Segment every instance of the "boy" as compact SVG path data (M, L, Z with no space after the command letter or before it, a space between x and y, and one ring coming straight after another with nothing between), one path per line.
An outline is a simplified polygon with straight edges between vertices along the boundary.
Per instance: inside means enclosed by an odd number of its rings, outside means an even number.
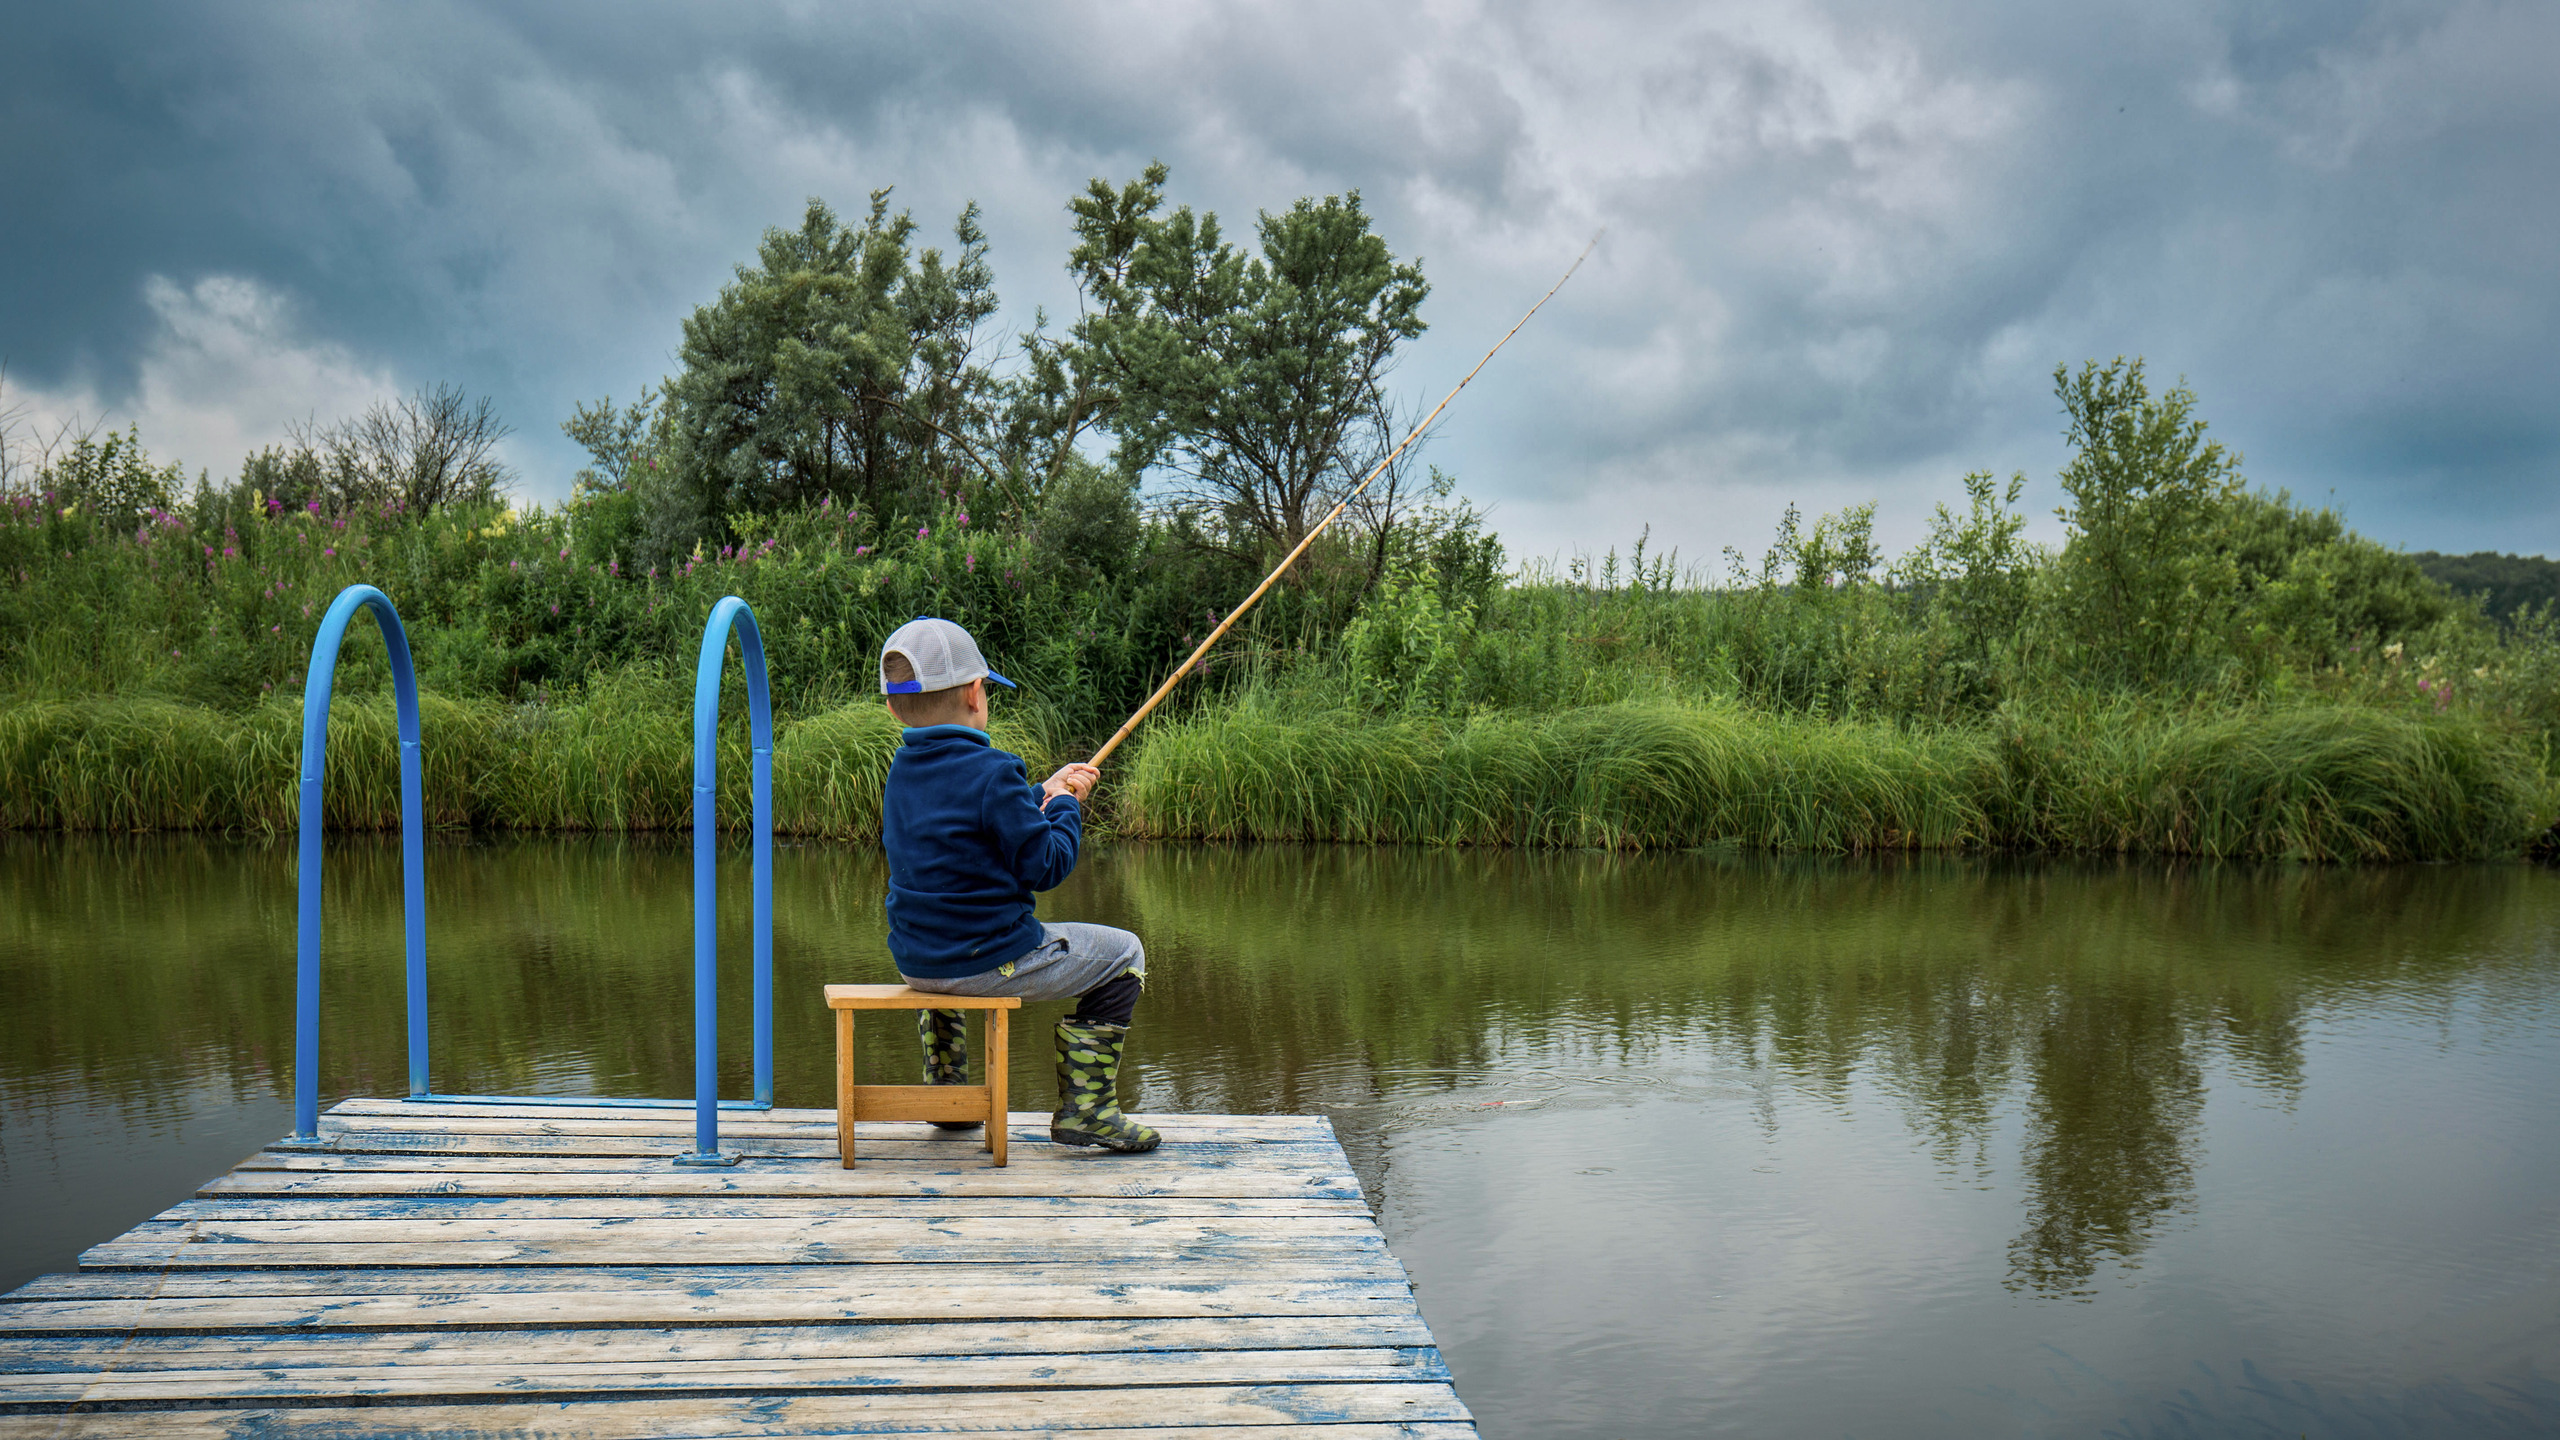
M1065 764L1034 792L1020 758L992 747L988 737L988 681L1017 688L988 667L969 633L946 619L920 618L896 630L880 652L880 683L888 709L906 727L884 784L883 839L889 865L889 950L904 981L918 992L958 995L1015 995L1027 1002L1077 998L1077 1007L1056 1026L1056 1072L1061 1100L1049 1132L1054 1143L1129 1152L1153 1150L1159 1133L1123 1115L1116 1103L1116 1076L1146 966L1142 944L1128 931L1092 924L1044 924L1034 917L1033 893L1059 886L1077 863L1082 801L1099 777L1094 766ZM928 1083L966 1083L964 1012L933 1010L918 1013ZM975 1122L935 1122L946 1129L965 1129Z

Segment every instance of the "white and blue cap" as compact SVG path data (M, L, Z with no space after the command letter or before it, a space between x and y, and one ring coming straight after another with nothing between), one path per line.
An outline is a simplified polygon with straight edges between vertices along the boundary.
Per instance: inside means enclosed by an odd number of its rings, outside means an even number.
M1013 689L1016 683L990 670L973 638L959 625L939 618L921 617L897 629L883 646L880 681L883 694L929 693L958 687L983 678ZM890 653L904 654L914 672L914 680L893 683L887 677L885 660Z

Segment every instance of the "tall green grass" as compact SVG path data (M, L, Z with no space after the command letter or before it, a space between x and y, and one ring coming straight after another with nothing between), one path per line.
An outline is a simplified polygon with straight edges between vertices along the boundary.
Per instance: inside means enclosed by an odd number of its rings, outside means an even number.
M1778 851L2017 850L2366 861L2514 856L2554 824L2560 792L2521 739L2473 714L2328 705L2184 716L2129 707L1999 717L1988 725L1911 727L1770 713L1731 704L1633 704L1450 719L1308 712L1254 700L1156 723L1105 792L1103 818L1117 832L1141 837L1638 850L1733 844ZM282 831L296 822L299 709L282 700L234 713L146 697L18 701L0 710L0 829ZM434 826L575 832L673 830L691 823L690 719L676 707L602 692L581 703L540 706L423 696L426 820ZM775 828L786 834L866 841L878 835L880 793L899 727L879 706L862 702L780 724L775 747ZM325 807L331 828L384 831L399 824L394 715L380 698L342 700L332 713ZM723 824L746 824L751 786L746 728L732 715L722 731L719 783ZM1061 745L1038 715L999 721L995 738L1043 773Z
M290 829L298 820L299 706L276 701L238 714L155 699L103 697L86 700L18 702L0 710L0 828L125 831L175 829L269 833ZM421 697L425 820L433 826L556 831L650 831L691 824L691 718L666 707L627 708L606 702L540 707L429 696ZM783 834L862 840L878 836L881 789L900 728L879 706L856 704L778 725L775 746L775 826ZM332 710L323 796L326 822L334 830L389 830L400 823L395 717L388 703L341 701ZM720 809L724 826L746 825L751 805L750 737L735 717L722 730L719 763ZM995 740L1046 765L1039 734L1000 720Z
M1998 766L1993 746L1966 732L1915 733L1884 726L1828 723L1717 706L1606 706L1551 715L1374 721L1353 713L1294 717L1247 707L1170 722L1149 738L1132 771L1118 817L1126 833L1159 837L1615 848L1685 847L1724 839L1776 849L1961 848L1991 843L1984 778Z
M1782 850L2017 849L2350 861L2512 856L2551 821L2560 799L2517 739L2475 718L2326 706L2195 719L2122 710L1963 729L1817 721L1724 705L1599 707L1547 716L1381 721L1350 714L1291 715L1249 705L1166 723L1138 756L1117 815L1123 833L1162 838L1675 849L1725 843Z

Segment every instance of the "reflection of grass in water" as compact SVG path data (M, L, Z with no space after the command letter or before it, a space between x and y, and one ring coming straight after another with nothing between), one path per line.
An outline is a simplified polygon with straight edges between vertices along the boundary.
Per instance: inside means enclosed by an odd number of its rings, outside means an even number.
M1128 833L1163 837L1612 848L1682 848L1724 841L1780 850L2020 849L2362 860L2512 855L2552 817L2539 766L2506 735L2470 717L2315 707L2193 718L2129 709L2057 718L2016 716L1980 730L1823 721L1720 706L1633 705L1447 722L1298 713L1249 704L1163 725L1138 756L1122 818Z
M2191 1204L2204 1068L2214 1058L2238 1081L2289 1104L2302 1083L2305 1016L2318 1007L2439 1004L2461 984L2496 988L2531 972L2560 942L2551 874L2525 866L2337 870L1907 859L1843 862L1764 857L1460 854L1322 847L1142 848L1107 870L1160 958L1149 995L1156 1014L1252 1016L1253 1042L1194 1060L1147 1048L1181 1108L1351 1108L1436 1085L1454 1090L1531 1065L1656 1065L1674 1039L1821 1102L1845 1105L1860 1073L1889 1092L1941 1166L1990 1175L2004 1107L2024 1107L2026 1218L2011 1257L2014 1282L2037 1293L2079 1293L2102 1266L2136 1261L2155 1232Z

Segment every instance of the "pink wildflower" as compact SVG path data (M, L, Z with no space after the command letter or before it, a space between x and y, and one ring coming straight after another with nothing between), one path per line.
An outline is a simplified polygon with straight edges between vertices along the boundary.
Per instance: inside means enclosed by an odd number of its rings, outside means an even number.
M970 523L970 516L965 512L960 512L957 517L957 522L960 526L965 527Z
M916 533L916 537L919 541L926 539L929 535L929 528L920 526Z

